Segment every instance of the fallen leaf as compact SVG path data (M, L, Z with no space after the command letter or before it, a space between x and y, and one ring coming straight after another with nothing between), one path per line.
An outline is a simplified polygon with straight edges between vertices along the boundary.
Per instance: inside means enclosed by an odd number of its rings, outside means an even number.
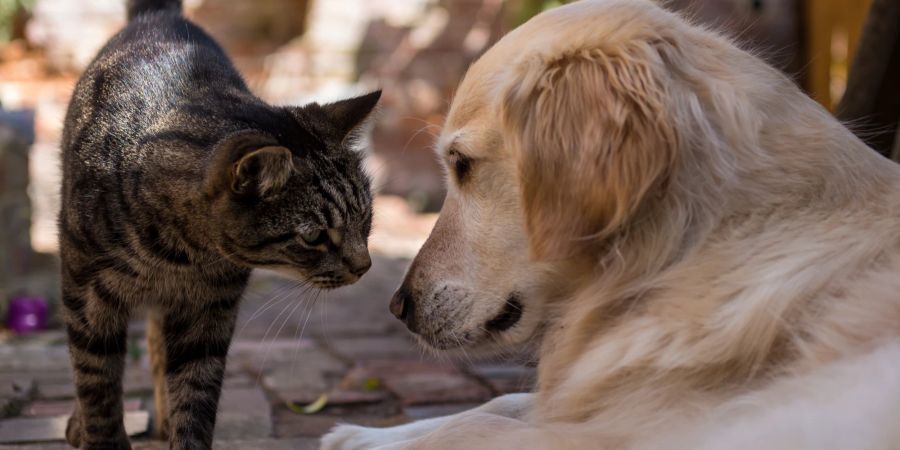
M323 393L313 402L307 405L303 406L298 405L292 402L288 401L286 405L293 412L300 414L314 414L322 410L326 405L328 401L328 395Z
M363 383L363 389L367 391L371 391L376 390L380 388L381 384L380 380L377 378L367 378Z

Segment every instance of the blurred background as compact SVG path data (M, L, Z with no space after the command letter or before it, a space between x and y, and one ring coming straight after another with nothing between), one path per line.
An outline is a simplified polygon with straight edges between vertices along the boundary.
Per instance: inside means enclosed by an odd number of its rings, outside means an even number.
M377 88L384 89L381 111L373 131L370 163L379 192L371 247L376 265L360 284L326 294L302 295L295 284L263 274L256 275L249 291L231 364L235 366L219 420L234 405L235 439L314 439L339 417L354 417L365 423L393 423L452 411L501 393L529 388L532 375L527 359L510 358L502 364L440 361L419 352L387 313L387 301L408 263L429 232L443 199L443 179L431 150L453 92L469 64L502 35L535 14L561 2L535 0L184 0L187 15L211 34L227 50L255 93L271 103L286 104L326 101ZM55 216L59 208L59 144L64 114L75 81L101 45L124 24L124 0L0 0L0 443L57 440L59 421L72 406L71 378L56 314L58 299ZM861 38L871 0L669 0L667 5L726 33L786 73L828 109L837 109L848 82L848 71ZM130 414L148 411L149 380L137 371L127 384ZM330 396L321 414L297 414L290 406L317 400L323 392ZM896 124L892 127L867 129L875 145L890 148ZM146 364L139 338L143 327L138 321L133 327L135 368ZM247 419L246 404L258 403L264 417ZM291 449L306 444L292 440Z

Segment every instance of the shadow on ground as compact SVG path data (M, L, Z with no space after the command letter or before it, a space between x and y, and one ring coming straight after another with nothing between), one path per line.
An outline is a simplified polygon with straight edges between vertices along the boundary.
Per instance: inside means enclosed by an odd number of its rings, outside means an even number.
M263 272L255 274L244 298L229 361L215 436L217 449L312 449L318 446L318 438L338 421L383 426L462 411L501 393L525 391L532 387L533 371L513 362L474 362L428 356L413 343L403 326L390 315L387 304L409 261L376 256L372 270L357 284L334 291L320 292L306 289L296 282ZM61 442L65 421L73 405L74 391L63 332L52 331L0 342L0 444L0 448L51 450L69 448ZM131 328L130 362L126 370L125 387L129 426L134 428L134 449L165 449L165 445L145 437L152 412L152 388L143 341L144 324L136 319ZM302 407L316 402L323 394L328 397L325 406L312 413L301 412Z

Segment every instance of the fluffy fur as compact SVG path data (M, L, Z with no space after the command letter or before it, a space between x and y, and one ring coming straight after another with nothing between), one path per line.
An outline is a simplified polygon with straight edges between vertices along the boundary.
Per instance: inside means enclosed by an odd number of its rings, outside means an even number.
M788 448L897 449L900 405L900 168L873 152L783 75L713 32L694 26L646 0L586 0L545 12L506 36L470 68L455 98L437 148L450 173L447 198L436 226L393 301L392 309L426 345L483 349L540 341L539 383L536 394L502 397L471 412L382 430L340 425L322 441L325 449L390 448Z

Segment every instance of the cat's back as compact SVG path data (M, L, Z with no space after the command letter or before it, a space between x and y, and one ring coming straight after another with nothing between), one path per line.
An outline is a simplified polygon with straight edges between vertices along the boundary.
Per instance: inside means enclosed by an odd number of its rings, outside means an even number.
M64 172L78 170L81 165L85 170L107 171L115 164L114 159L128 156L146 132L175 109L185 104L203 104L203 97L214 97L212 89L246 91L246 86L220 47L201 29L176 13L164 11L138 16L107 43L88 67L77 84L70 103L65 122L63 141Z
M167 210L158 197L176 198L192 191L208 147L203 140L215 135L215 118L199 121L212 112L225 110L221 103L250 95L243 81L219 46L204 32L174 11L158 11L139 15L105 45L85 71L75 88L67 113L63 132L61 206L59 221L61 253L71 261L75 254L84 256L83 265L94 265L92 258L105 255L115 248L128 248L126 253L134 254L134 234L141 229L149 246L160 239L152 235L175 232L159 223L159 215ZM186 174L195 176L176 178L172 166ZM186 110L196 119L184 120Z

